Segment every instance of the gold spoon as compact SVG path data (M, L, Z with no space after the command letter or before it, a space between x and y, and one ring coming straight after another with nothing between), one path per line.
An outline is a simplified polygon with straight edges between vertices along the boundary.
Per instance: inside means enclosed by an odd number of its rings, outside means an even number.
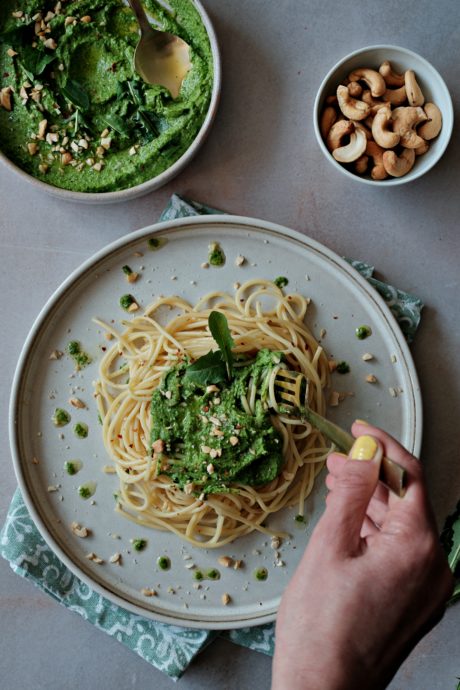
M150 84L158 84L167 88L175 99L179 94L182 82L191 67L190 54L190 49L188 44L180 38L167 32L155 29L151 26L141 2L137 0L128 0L129 4L135 15L140 28L141 36L134 55L134 68L144 81Z
M275 379L275 391L278 404L282 404L288 415L297 414L301 419L309 422L337 446L339 450L348 454L355 440L351 435L332 422L310 409L306 401L308 388L308 381L304 374L281 368L277 373ZM400 497L404 497L407 481L407 474L404 468L389 458L383 457L381 463L379 480Z

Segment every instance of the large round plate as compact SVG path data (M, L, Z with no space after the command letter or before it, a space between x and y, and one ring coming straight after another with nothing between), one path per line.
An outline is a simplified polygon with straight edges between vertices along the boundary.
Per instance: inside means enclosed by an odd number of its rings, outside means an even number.
M269 539L255 532L220 550L195 549L170 534L139 527L114 512L113 494L117 488L117 476L105 474L102 469L108 462L102 442L92 390L102 350L108 344L92 317L118 322L128 316L119 307L119 296L131 291L142 306L161 294L177 294L194 302L204 294L215 289L232 291L234 282L256 277L272 279L281 274L289 277L288 291L298 291L312 299L308 322L331 356L349 361L351 372L343 377L334 373L332 389L349 394L337 407L330 407L330 417L348 428L355 417L373 420L398 438L409 450L418 454L421 438L421 400L415 369L403 336L383 300L349 264L320 244L296 232L259 220L227 216L207 216L166 222L132 233L99 252L73 273L48 301L30 332L19 361L11 400L11 445L18 481L28 508L45 540L61 559L82 580L114 602L136 613L166 622L190 626L220 629L259 624L274 620L281 595L300 558L313 527L324 508L324 474L319 477L306 507L308 526L296 527L294 508L282 511L269 523L291 534L282 544L278 564ZM66 355L57 360L48 358L53 350L64 351L70 339L79 340L94 362L77 373ZM219 241L227 258L224 268L203 268L210 242ZM219 581L205 581L200 589L195 589L190 562L204 570L216 566L222 575ZM50 421L56 407L64 407L72 413L72 422L59 430ZM219 567L217 559L221 554L243 560L245 566L238 570ZM98 484L92 501L81 499L77 487L90 480ZM69 528L74 520L93 530L89 539L79 539ZM71 432L74 421L86 422L90 428L87 439L79 439ZM128 285L121 267L128 264L142 275L139 281ZM68 476L63 463L76 458L84 464L78 475ZM372 327L372 336L362 342L355 337L355 328L363 323ZM150 251L146 241L155 234L167 240L158 251ZM170 571L160 571L155 563L159 555L167 555L171 561ZM255 581L253 571L262 565L269 569L266 582ZM139 553L132 550L132 538L146 538L147 548ZM67 401L76 396L86 403L87 409L73 409ZM140 592L145 586L156 589L159 596L146 599ZM101 566L85 558L90 551L105 559ZM110 555L122 552L123 565L110 564ZM230 593L233 602L226 607L221 604L222 593ZM235 258L241 254L247 259L242 267L235 266ZM378 381L371 386L364 377L372 372ZM375 355L372 361L361 360L365 351Z

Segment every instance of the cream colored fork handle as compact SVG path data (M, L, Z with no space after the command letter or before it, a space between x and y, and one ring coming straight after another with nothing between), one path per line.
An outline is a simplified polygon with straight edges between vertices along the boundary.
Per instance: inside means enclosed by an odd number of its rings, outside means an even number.
M355 440L353 436L332 422L307 407L301 407L299 410L302 418L309 422L335 444L339 450L348 454ZM406 489L407 475L406 470L397 463L387 457L383 457L381 462L380 475L380 480L392 491L400 497L404 496Z

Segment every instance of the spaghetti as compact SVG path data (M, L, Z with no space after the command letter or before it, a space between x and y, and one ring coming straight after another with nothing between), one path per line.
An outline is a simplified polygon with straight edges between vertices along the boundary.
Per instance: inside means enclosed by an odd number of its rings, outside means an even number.
M194 306L179 297L160 298L146 309L143 315L124 323L124 331L120 334L109 324L94 320L117 340L103 357L95 388L105 447L114 463L120 484L116 510L137 523L158 529L171 531L195 546L210 548L219 547L255 530L268 534L274 533L264 524L268 516L288 506L297 506L298 514L303 515L305 500L312 491L315 480L330 449L321 434L309 424L282 413L275 395L275 377L281 367L303 372L308 380L308 405L324 416L325 406L324 390L328 383L329 371L326 355L304 322L309 300L298 294L286 294L269 280L250 280L237 289L234 296L221 292L209 293ZM282 446L282 466L276 476L263 484L238 481L237 475L218 489L206 491L192 482L181 483L171 469L181 458L168 457L162 441L150 437L156 421L155 395L171 395L164 387L165 378L216 348L208 326L208 317L212 310L225 314L234 343L233 352L238 366L244 366L263 350L273 354L272 365L264 370L264 409L271 412L270 422ZM253 415L260 406L260 386L250 376L239 394L238 404L242 414ZM220 423L205 407L208 418L202 422ZM196 447L196 453L211 452L213 448ZM221 390L221 385L209 387L211 391ZM211 392L215 403L219 393ZM214 457L226 451L214 450Z

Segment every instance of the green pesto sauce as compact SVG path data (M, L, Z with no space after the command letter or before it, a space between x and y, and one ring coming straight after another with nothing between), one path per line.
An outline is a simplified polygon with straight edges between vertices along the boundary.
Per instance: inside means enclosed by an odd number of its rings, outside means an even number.
M337 364L336 370L338 374L345 374L350 372L350 368L349 364L345 361L342 361Z
M254 571L254 578L258 581L263 581L267 580L268 576L268 572L266 568L262 567L258 568Z
M170 559L166 556L162 556L158 557L157 562L158 567L162 570L169 570L171 565Z
M208 260L209 264L216 267L223 266L225 263L225 255L222 249L218 243L214 242L209 245L209 249Z
M88 425L85 423L77 422L74 427L74 434L79 438L83 439L87 437L88 435Z
M94 482L88 482L78 487L78 493L80 497L86 500L93 496L96 490L96 483Z
M140 551L144 550L148 542L144 539L133 539L132 541L133 547L136 551Z
M65 410L61 408L56 408L54 413L52 417L52 421L55 426L60 427L67 425L71 419L71 415Z
M279 276L273 281L275 285L281 289L287 286L289 282L289 281L286 277L282 276Z
M78 473L82 466L82 465L81 461L77 460L72 460L64 463L64 468L68 475L72 476Z
M33 16L40 12L43 18L57 4L48 0L3 0L0 4L0 87L13 87L11 112L0 107L0 149L20 168L45 182L66 189L83 192L108 192L131 187L158 175L170 167L191 145L202 125L209 106L213 81L212 55L206 30L191 0L169 0L170 14L158 0L144 0L145 7L164 29L183 38L190 46L192 67L183 82L179 96L174 101L166 87L145 84L133 69L133 56L140 34L133 13L122 0L78 0L62 3L62 10L46 22L50 30L44 37L54 39L56 47L47 47L35 36ZM57 133L58 141L33 138L38 134L39 124L45 118L47 122L46 134ZM32 99L32 90L37 84L41 86L39 100ZM20 88L28 82L26 103L20 96ZM108 137L104 155L100 155L101 140ZM29 143L37 144L37 151L32 154L27 147ZM77 22L65 25L65 17L76 17ZM24 11L23 18L14 18L11 12ZM19 54L11 57L6 53L10 47ZM92 17L89 23L78 21L84 16ZM71 163L62 158L65 153L72 155ZM104 166L100 171L92 167L99 162Z
M166 245L168 241L167 238L156 237L152 237L147 240L147 244L149 249L153 251L156 251L160 249Z
M121 296L119 301L120 305L123 309L128 310L129 308L135 301L134 297L130 294L126 294L122 296Z
M362 325L358 327L357 327L355 331L355 334L358 339L363 340L370 336L372 333L372 331L370 327L366 325Z
M86 367L92 360L90 356L86 352L82 350L80 343L77 341L70 341L67 346L67 351L74 361L79 369Z
M152 395L151 415L152 421L151 442L162 439L165 445L164 453L158 458L160 471L171 478L181 490L186 486L196 496L203 494L226 493L238 490L235 484L264 485L276 478L283 467L282 438L273 425L267 402L268 392L268 379L273 368L283 358L279 353L261 349L255 359L245 364L235 367L233 381L219 384L218 391L207 391L207 386L196 383L184 376L188 364L183 363L173 367L167 372L161 384ZM253 414L248 413L243 406L241 397L246 396L251 379L257 390Z

